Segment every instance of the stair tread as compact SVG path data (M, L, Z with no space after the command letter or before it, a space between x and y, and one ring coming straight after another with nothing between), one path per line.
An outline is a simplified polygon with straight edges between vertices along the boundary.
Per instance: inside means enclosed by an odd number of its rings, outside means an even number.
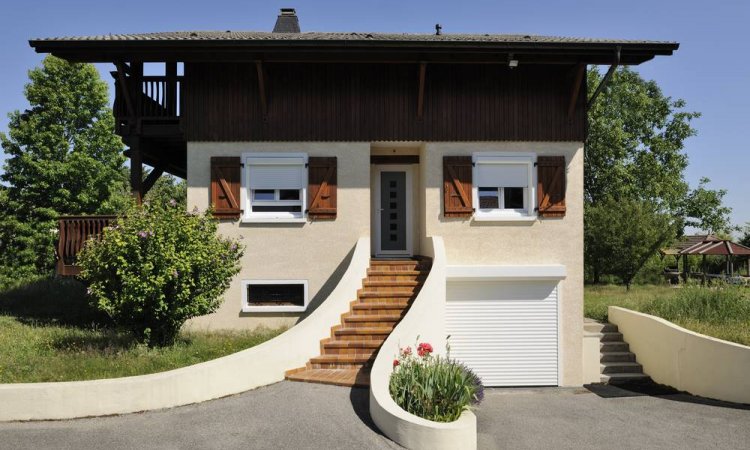
M359 293L359 298L406 298L411 297L415 295L413 291L363 291Z
M640 363L636 362L618 362L614 361L612 362L600 362L600 365L604 367L627 367L642 366Z
M381 275L387 276L398 275L409 275L416 276L427 275L430 271L429 269L419 270L406 270L390 271L376 270L368 269L367 274L370 275L376 275L374 276Z
M314 363L329 362L336 363L358 363L367 362L374 358L374 355L343 354L329 354L325 355L322 355L311 358L309 362Z
M342 334L390 334L393 328L391 327L363 327L357 328L349 327L345 327L334 331L335 333Z
M377 341L371 340L332 340L323 344L325 348L378 348L383 344Z
M392 302L384 303L362 302L358 302L353 305L353 309L391 309L404 308L409 306L409 302Z
M373 281L364 281L364 286L368 287L396 287L400 286L407 287L415 287L421 285L422 283L418 281L412 280L377 280Z
M348 314L344 316L344 320L348 321L359 322L380 322L397 321L402 318L402 314L383 314L379 315L367 314L358 314L354 315Z
M600 354L603 355L616 356L635 355L633 352L627 351L601 351Z
M309 369L301 370L286 376L286 379L291 381L310 382L314 383L327 384L350 387L355 386L369 386L370 382L369 371L360 369Z
M611 373L609 374L602 374L600 379L604 382L606 381L615 380L642 379L646 379L651 377L643 373Z

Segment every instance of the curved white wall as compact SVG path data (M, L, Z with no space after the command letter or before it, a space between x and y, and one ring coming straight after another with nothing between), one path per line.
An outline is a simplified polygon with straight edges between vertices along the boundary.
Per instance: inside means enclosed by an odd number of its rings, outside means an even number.
M302 366L311 358L320 354L319 342L328 336L331 327L339 322L341 315L349 310L350 302L354 299L369 266L370 252L369 236L359 239L347 271L326 301L301 323L275 338L252 348L214 360L174 370L148 375L88 381L10 384L0 385L0 421L60 419L118 414L165 408L200 402L242 392L283 380L285 371Z
M625 340L636 355L637 361L643 365L644 371L655 381L695 395L727 401L750 404L750 347L725 341L690 331L661 318L618 307L609 306L609 322L617 325Z
M434 422L412 415L401 408L392 400L388 388L393 359L397 356L399 348L408 345L413 345L417 341L431 343L438 354L445 354L445 317L446 259L443 241L439 236L425 239L421 246L422 253L433 258L431 271L423 287L406 315L386 340L379 351L371 371L370 404L370 413L374 422L385 435L399 444L410 449L441 450L477 449L476 418L470 411L464 412L458 421L447 423Z

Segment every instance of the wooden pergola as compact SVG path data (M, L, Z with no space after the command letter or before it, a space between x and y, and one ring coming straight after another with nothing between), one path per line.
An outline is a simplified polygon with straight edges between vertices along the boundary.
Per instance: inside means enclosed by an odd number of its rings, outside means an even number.
M702 256L702 276L704 280L710 276L706 271L706 256L723 256L726 258L725 275L733 278L735 271L734 263L737 256L750 256L750 248L727 239L722 239L713 235L704 235L702 236L688 236L672 248L662 250L661 254L674 256L678 261L682 256L683 262L683 279L687 280L689 276L689 271L687 261L688 256L695 255ZM747 261L748 265L748 276L750 276L750 261Z

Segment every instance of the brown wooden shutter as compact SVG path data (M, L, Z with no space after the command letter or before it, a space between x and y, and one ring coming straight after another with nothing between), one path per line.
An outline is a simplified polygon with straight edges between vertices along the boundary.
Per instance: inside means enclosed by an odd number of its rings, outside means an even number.
M472 217L473 213L472 194L472 156L444 156L443 160L444 190L444 217Z
M241 171L241 161L240 157L211 157L211 181L210 192L211 204L214 209L214 216L221 219L235 219L240 217L242 211L240 205Z
M335 219L337 212L337 157L309 157L308 164L308 217L312 219Z
M565 177L566 165L564 156L539 156L537 159L537 164L538 186L537 190L538 204L538 212L540 217L564 217L566 212L565 192L566 188Z

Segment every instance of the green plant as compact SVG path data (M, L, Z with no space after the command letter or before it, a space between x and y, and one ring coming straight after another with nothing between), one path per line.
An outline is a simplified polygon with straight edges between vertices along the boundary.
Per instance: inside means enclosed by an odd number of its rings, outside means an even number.
M184 322L190 318L214 312L221 304L221 296L240 269L239 260L243 251L238 243L217 236L217 224L208 211L204 214L188 214L173 201L165 204L153 203L131 208L126 215L118 220L116 225L105 230L101 240L88 242L78 259L82 272L81 277L89 283L88 292L95 307L109 315L117 325L132 332L139 340L151 346L162 346L171 344Z
M441 422L453 422L471 405L480 403L483 397L483 386L478 376L466 366L452 359L433 354L433 347L428 343L419 343L416 356L410 347L400 349L398 358L394 360L394 369L389 382L390 395L400 407L410 413L426 419Z

